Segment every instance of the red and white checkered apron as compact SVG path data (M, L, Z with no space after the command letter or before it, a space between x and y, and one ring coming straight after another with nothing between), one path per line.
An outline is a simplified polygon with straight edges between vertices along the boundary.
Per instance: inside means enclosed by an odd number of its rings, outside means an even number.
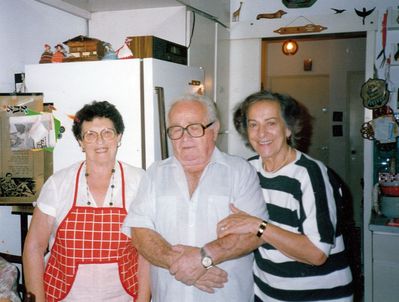
M120 279L123 287L129 295L136 298L138 289L137 274L137 265L138 255L129 238L121 232L121 227L127 213L125 209L125 185L123 169L121 163L118 162L120 167L122 182L122 192L123 206L120 208L109 207L103 208L96 208L76 205L79 181L79 177L83 164L79 168L76 177L75 189L73 206L59 226L47 265L44 274L44 283L46 298L49 302L62 300L66 297L70 290L74 281L78 268L78 264L91 264L118 263L119 273Z

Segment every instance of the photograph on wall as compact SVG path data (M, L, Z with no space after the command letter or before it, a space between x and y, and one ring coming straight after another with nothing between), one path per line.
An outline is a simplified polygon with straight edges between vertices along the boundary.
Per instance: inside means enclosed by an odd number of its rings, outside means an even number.
M45 151L38 147L51 143L50 137L53 128L46 114L40 114L43 110L43 94L23 94L0 94L0 201L1 204L30 204L36 200L44 181L44 155ZM38 113L35 115L28 115L33 112Z
M20 150L39 149L47 148L55 146L55 141L54 120L51 114L46 113L36 115L20 116L13 116L9 118L10 142L11 150L16 151Z
M11 172L7 172L3 178L0 178L0 197L30 197L34 196L36 192L35 189L35 180L31 178L14 178Z

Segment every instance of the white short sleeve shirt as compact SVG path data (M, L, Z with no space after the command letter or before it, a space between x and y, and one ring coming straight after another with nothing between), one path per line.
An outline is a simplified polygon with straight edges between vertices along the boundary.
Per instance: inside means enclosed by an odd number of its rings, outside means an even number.
M190 199L187 183L182 166L174 157L153 164L147 171L140 186L138 194L130 208L122 229L125 234L130 235L130 227L148 228L157 232L172 245L181 244L200 247L217 238L216 231L217 223L230 214L229 204L233 203L237 208L267 220L268 215L255 169L245 160L239 157L226 154L215 148L211 161L203 172L197 188ZM210 294L203 292L192 286L187 286L177 281L170 275L168 270L153 266L151 270L152 284L152 294L154 302L165 302L169 301L180 302L221 302L230 301L244 302L253 300L253 281L252 272L253 256L250 254L233 260L227 261L218 266L227 271L229 280L222 289L216 289L216 293Z

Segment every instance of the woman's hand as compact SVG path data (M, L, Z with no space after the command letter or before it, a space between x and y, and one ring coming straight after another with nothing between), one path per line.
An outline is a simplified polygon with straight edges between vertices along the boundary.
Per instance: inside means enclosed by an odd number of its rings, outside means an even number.
M230 234L246 234L248 233L257 234L259 227L263 220L257 217L252 216L245 212L238 209L232 204L230 204L230 208L232 212L228 217L220 221L217 226L217 230L218 238L220 238Z

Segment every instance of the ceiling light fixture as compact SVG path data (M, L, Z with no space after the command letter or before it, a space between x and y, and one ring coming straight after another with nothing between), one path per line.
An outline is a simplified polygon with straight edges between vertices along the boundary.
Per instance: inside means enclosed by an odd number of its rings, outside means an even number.
M282 52L286 55L295 55L298 50L298 45L296 41L294 40L285 40L282 46Z

